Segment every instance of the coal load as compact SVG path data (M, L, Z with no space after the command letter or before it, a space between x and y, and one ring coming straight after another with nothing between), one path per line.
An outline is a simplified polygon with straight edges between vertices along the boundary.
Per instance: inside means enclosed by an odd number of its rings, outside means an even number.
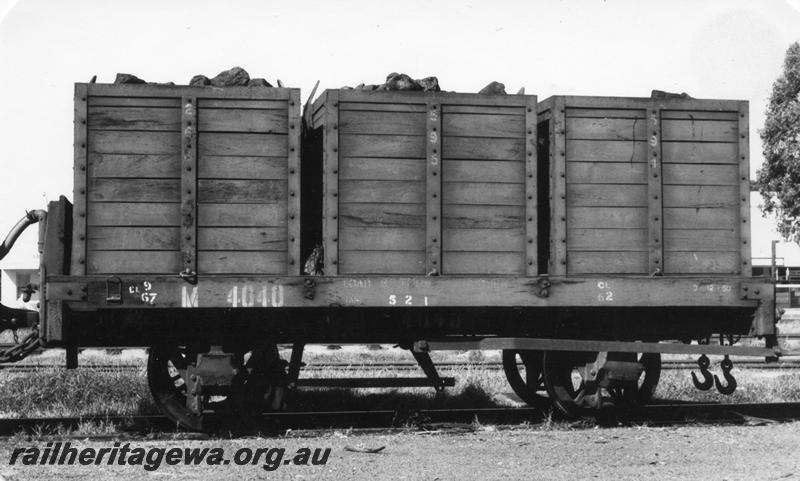
M248 72L244 69L237 66L219 73L219 74L212 78L199 74L192 77L188 83L189 86L203 86L226 87L242 86L273 87L265 78L251 78ZM148 82L134 75L126 73L118 73L113 84L138 84L175 85L172 81L162 84L154 82Z

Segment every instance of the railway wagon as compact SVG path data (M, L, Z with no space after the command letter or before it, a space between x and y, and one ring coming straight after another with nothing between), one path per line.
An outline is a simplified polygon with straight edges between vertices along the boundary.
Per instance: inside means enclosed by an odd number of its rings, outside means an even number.
M441 390L448 382L438 376L428 352L439 349L502 349L506 374L514 391L531 404L550 402L569 415L600 409L609 401L626 404L647 402L658 380L661 353L699 354L700 389L714 385L706 355L725 355L717 388L725 394L735 387L728 355L779 357L775 334L774 288L769 280L749 276L745 209L738 206L743 184L726 176L733 170L747 178L746 104L735 102L555 97L536 106L536 97L437 93L328 91L300 118L298 92L293 89L76 85L75 202L53 202L40 228L43 250L40 315L3 309L4 329L36 324L44 345L67 347L69 366L77 364L76 346L149 346L148 379L154 398L165 414L188 429L209 429L232 410L245 418L261 409L281 407L290 391L305 381L299 378L304 345L316 343L394 343L410 350L426 375L425 384ZM764 338L764 346L734 346L743 333ZM277 343L293 345L289 362L278 357ZM14 351L22 355L39 341L35 333ZM396 379L381 385L419 384L419 379ZM15 232L46 215L39 213L22 221Z

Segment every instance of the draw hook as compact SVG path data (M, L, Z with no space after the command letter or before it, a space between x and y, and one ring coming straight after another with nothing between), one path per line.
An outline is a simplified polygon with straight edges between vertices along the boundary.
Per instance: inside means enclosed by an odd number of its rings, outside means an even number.
M717 376L714 374L714 382L717 389L721 394L728 395L732 394L737 389L737 383L735 378L730 373L733 367L728 355L725 355L723 360L720 365L722 370L723 377L726 379L727 385L722 384Z
M712 376L708 369L710 362L707 356L704 354L698 358L698 364L700 371L704 378L704 381L701 383L695 373L691 371L692 380L694 385L697 389L705 391L710 389L714 384Z

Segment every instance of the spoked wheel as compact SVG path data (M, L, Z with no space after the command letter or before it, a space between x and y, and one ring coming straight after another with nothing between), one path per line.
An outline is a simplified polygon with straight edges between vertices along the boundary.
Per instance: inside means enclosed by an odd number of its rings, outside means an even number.
M197 353L206 351L190 346L169 346L159 345L150 348L147 367L148 383L155 402L163 414L182 427L194 431L209 432L224 427L235 427L247 422L264 407L264 400L268 397L270 406L275 405L275 394L283 390L274 385L274 374L279 368L276 349L256 350L243 354L240 358L244 360L244 368L227 395L203 395L203 412L198 414L189 409L187 405L187 367L196 363Z
M600 395L589 391L581 376L579 369L596 358L597 352L587 352L547 351L543 356L542 368L545 387L553 405L563 413L570 417L578 417L589 413L586 400L587 396ZM661 368L661 358L659 353L625 354L615 353L615 359L630 361L636 360L643 365L643 371L638 380L618 384L606 390L616 406L629 409L646 404L651 400L659 380Z
M531 406L540 407L546 404L547 399L539 393L544 393L544 386L542 372L542 352L530 350L515 350L507 349L502 352L503 368L508 381L514 393Z

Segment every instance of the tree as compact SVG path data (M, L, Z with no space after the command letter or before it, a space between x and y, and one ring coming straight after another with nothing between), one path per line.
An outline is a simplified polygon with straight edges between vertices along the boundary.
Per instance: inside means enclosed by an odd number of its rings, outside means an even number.
M800 235L800 44L796 41L787 49L782 75L775 81L767 109L765 125L760 134L763 143L764 165L758 170L756 183L764 201L762 209L765 214L775 214L778 222L777 227L780 234L787 238L797 239Z

